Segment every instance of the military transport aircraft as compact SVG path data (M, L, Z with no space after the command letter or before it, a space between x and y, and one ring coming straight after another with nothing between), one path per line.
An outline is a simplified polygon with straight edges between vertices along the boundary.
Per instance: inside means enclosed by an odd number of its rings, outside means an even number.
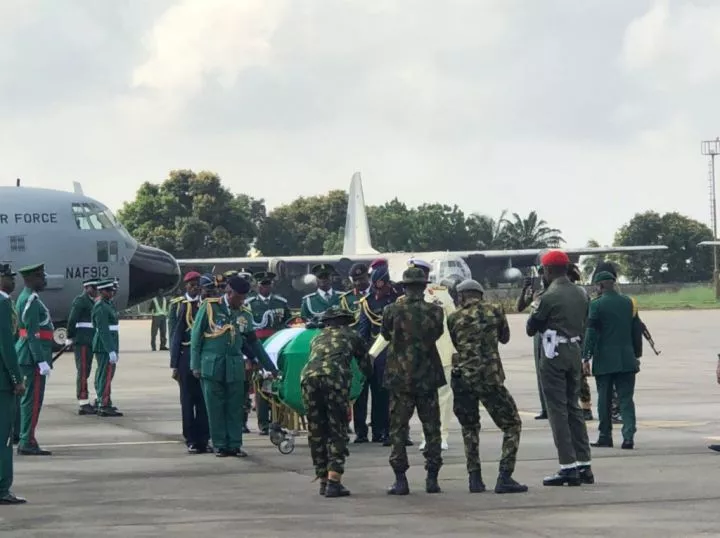
M461 280L472 276L479 281L502 282L515 282L523 277L522 269L537 264L542 249L427 252L406 252L380 253L372 248L360 173L356 172L352 177L349 191L343 251L343 255L326 255L304 256L185 259L177 260L181 267L189 269L218 271L246 269L252 272L270 270L278 276L278 292L284 294L292 306L299 305L302 294L314 290L315 278L309 274L312 266L321 263L332 263L343 278L347 275L352 264L359 262L368 263L379 257L388 259L392 279L399 281L410 257L418 257L432 264L431 278L438 282L446 279ZM667 246L634 246L628 247L562 248L575 263L580 256L613 253L629 253L667 250Z
M82 291L82 281L92 278L117 278L120 282L115 304L121 310L150 299L157 293L175 288L179 284L180 270L175 259L168 253L158 249L138 244L105 205L85 196L79 183L74 183L74 193L40 188L21 187L19 180L16 187L0 185L0 262L11 263L16 272L22 266L44 262L47 275L47 289L40 295L50 311L56 328L54 338L56 348L64 343L66 334L65 325L73 298ZM16 297L22 287L21 279L14 293Z

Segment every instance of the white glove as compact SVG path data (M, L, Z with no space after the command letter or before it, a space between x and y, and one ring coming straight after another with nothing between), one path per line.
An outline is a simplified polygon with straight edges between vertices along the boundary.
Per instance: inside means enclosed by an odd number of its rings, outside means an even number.
M46 362L42 362L38 364L39 371L41 375L45 376L49 376L51 371L51 369L50 365Z
M117 353L113 351L112 350L109 354L109 361L111 364L115 364L117 363L119 359Z
M74 340L67 338L65 342L65 347L68 347L72 345Z

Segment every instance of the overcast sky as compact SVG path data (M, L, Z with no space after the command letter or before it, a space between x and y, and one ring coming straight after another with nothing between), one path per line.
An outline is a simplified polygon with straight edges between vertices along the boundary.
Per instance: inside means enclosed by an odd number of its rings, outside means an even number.
M264 198L270 208L296 197L347 188L353 171L361 170L367 203L376 205L396 196L411 205L440 201L494 216L506 208L523 214L535 208L551 225L561 228L570 246L583 246L590 237L611 244L615 230L639 211L678 211L709 224L707 161L700 153L700 140L720 137L720 1L714 0L151 0L1 0L0 5L0 182L10 184L19 176L28 185L70 190L73 179L82 182L86 192L116 210L145 180L161 181L173 167L215 170L233 190Z

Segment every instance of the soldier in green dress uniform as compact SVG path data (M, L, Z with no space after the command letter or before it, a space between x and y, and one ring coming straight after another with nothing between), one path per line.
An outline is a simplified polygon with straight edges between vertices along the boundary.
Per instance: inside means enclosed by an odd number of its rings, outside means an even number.
M97 415L103 417L119 417L124 415L112 405L111 394L111 387L119 359L119 320L117 311L112 301L117 283L113 280L105 280L98 284L99 297L93 308L92 315L92 321L95 332L93 340L93 349L97 362L97 369L95 379L95 387L98 398L97 407Z
M66 346L74 345L74 350L76 369L76 396L79 406L78 415L92 415L96 413L96 409L89 403L89 396L88 381L92 368L92 361L93 357L92 344L94 333L91 317L97 294L97 279L83 281L84 292L74 298L68 318Z
M244 457L248 455L242 450L243 416L245 369L243 354L252 359L258 359L264 368L275 375L277 369L260 344L253 329L252 313L243 307L246 295L250 289L250 283L235 275L228 280L226 293L221 297L206 299L201 305L194 323L191 335L191 368L194 376L201 379L208 415L211 438L217 457Z
M26 285L18 298L16 307L18 315L19 338L15 346L18 356L18 364L26 386L26 390L21 401L21 417L20 438L17 451L21 455L35 455L42 456L51 455L50 451L42 450L36 440L35 433L43 403L46 381L51 369L53 333L54 328L49 311L38 295L47 286L44 263L23 267L19 271Z
M23 504L26 500L16 496L10 491L13 483L13 465L12 440L14 428L19 427L15 421L16 399L22 395L25 389L18 366L17 354L13 343L15 339L16 323L13 306L10 296L14 288L14 273L9 264L0 264L0 444L0 505Z
M356 325L359 317L359 301L368 294L371 290L369 270L365 264L359 263L353 265L350 270L349 275L353 285L352 289L340 295L340 299L339 303L342 308L354 314L355 320L352 325Z
M255 333L261 344L279 330L283 329L292 316L287 300L283 297L273 293L273 281L277 276L271 272L255 273L254 278L258 285L256 294L246 299L245 303L252 313L254 324ZM255 393L255 403L257 414L258 428L261 435L268 435L271 421L271 410L267 400L261 394ZM262 373L258 371L255 375L262 383ZM246 413L245 429L247 429L247 415L250 413ZM246 395L250 387L246 386ZM247 376L248 382L251 376Z
M172 342L174 328L177 323L179 308L181 303L185 300L191 300L199 295L200 291L199 282L201 278L201 274L192 270L186 274L183 279L185 286L185 293L174 298L170 302L168 310L168 340Z
M332 288L331 276L334 270L331 264L320 264L313 267L311 273L317 278L317 290L314 292L303 297L301 308L301 316L303 320L309 321L320 316L329 308L340 304L340 294Z
M570 260L565 252L553 249L544 255L541 262L549 285L543 294L532 304L532 311L527 321L526 331L529 337L538 333L542 334L540 367L542 386L548 410L548 417L558 453L560 469L555 475L545 478L542 484L549 486L592 484L595 480L591 470L591 454L586 425L582 411L578 404L580 393L582 366L580 342L584 333L588 307L588 297L568 279L567 273Z
M14 346L18 339L18 323L17 314L10 296L15 289L15 274L12 270L10 264L3 264L0 274L0 291L3 296L7 296L11 309L10 313L11 317L11 329L13 349L15 355ZM12 444L17 445L19 441L20 416L20 402L21 398L18 395L15 399L15 411L12 432Z
M611 401L614 387L617 392L623 422L622 431L622 449L633 449L636 429L634 397L635 378L639 368L638 359L642 342L642 329L634 312L633 302L629 297L619 293L615 288L616 277L607 270L595 274L593 282L601 288L600 296L591 302L583 352L584 370L589 373L592 359L592 374L595 378L598 392L599 438L592 446L598 447L613 447L612 432Z

